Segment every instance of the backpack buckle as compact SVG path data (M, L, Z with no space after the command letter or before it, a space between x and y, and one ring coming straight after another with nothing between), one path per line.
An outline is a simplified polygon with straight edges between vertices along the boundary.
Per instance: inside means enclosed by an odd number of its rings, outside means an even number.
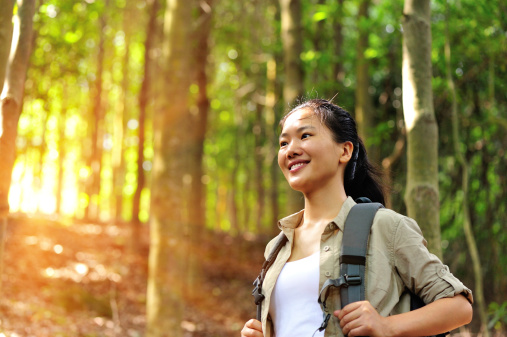
M320 332L324 331L327 328L329 320L330 320L331 314L327 313L328 314L324 313L323 322L322 322L320 327L316 330Z
M258 277L254 282L253 284L255 287L252 292L252 294L254 297L254 301L256 305L259 305L265 298L266 297L262 294L261 289L260 279Z
M350 286L361 285L362 281L362 279L360 275L349 275L345 274L344 276L345 282L344 286Z

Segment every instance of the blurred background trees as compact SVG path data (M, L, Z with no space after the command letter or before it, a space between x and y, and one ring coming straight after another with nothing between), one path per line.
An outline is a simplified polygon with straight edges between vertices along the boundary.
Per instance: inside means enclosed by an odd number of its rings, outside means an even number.
M15 154L11 176L1 178L1 187L11 181L8 201L10 212L46 215L53 219L116 224L131 231L130 249L139 250L139 232L152 228L150 274L170 266L169 272L182 277L177 285L173 279L150 277L179 304L202 295L196 289L203 276L199 248L204 243L231 237L238 263L253 257L240 248L253 242L261 246L278 231L274 220L296 209L301 197L289 192L276 164L278 119L301 99L317 97L331 99L355 115L373 160L385 169L392 186L388 200L392 209L405 214L411 210L405 203L408 163L403 98L408 94L402 84L403 40L411 29L402 21L408 17L403 1L329 0L184 1L168 0L121 0L93 1L44 0L37 2L33 19L34 36L21 38L31 52L16 140L11 147ZM422 133L424 147L433 141L438 149L438 166L430 178L438 182L440 241L427 233L453 272L472 288L482 277L485 304L489 311L482 319L482 328L505 329L507 292L507 236L502 225L507 222L507 135L506 62L507 6L500 1L434 0L430 7L431 49L427 56L430 63L432 96L427 103L433 111L439 135ZM0 77L10 66L12 17L22 13L22 6L31 1L3 1L0 31ZM1 145L14 130L7 127L4 107ZM166 317L167 298L151 311ZM8 165L9 152L0 147L1 165ZM422 152L419 165L429 165L429 153ZM7 103L9 86L4 85L2 107ZM477 273L468 267L474 261L481 266ZM422 63L415 62L416 71L424 69ZM475 240L476 252L471 248L470 237ZM473 318L478 330L480 317Z

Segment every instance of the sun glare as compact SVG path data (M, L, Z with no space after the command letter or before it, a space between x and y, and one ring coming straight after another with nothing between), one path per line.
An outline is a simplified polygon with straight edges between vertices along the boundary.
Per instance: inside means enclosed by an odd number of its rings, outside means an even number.
M9 195L9 203L11 212L54 214L58 209L57 205L58 201L56 196L58 183L58 167L55 165L45 165L40 178L34 175L34 171L32 163L28 162L28 155L20 155L17 160L13 168L12 179ZM60 213L66 216L75 216L80 205L79 200L78 188L75 175L65 172L62 181ZM49 153L49 157L57 160L58 154L53 151Z

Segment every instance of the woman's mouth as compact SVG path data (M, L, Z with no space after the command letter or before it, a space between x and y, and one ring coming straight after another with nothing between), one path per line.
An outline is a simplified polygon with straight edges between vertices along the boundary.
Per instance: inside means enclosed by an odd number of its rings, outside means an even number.
M289 167L289 171L293 172L299 169L307 164L309 162L299 162L294 164Z

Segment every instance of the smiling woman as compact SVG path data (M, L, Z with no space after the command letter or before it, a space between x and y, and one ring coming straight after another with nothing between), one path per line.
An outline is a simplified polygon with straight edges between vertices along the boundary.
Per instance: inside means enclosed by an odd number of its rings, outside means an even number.
M264 298L259 320L253 319L247 322L242 331L242 336L266 337L275 335L279 337L330 336L423 336L444 333L469 322L472 317L472 292L455 278L436 256L428 252L422 233L414 220L384 208L376 211L371 228L365 268L364 301L353 302L341 308L339 291L332 290L326 307L317 302L319 291L325 283L343 276L335 267L340 264L340 250L345 222L358 197L366 197L373 201L385 203L380 173L369 163L363 141L358 137L356 124L348 112L326 100L314 99L297 106L282 119L278 163L291 188L304 193L305 209L280 220L279 227L286 238L273 263L257 286ZM428 305L410 312L410 296L406 296L407 291L417 294ZM278 239L274 239L267 246L265 256L269 256ZM454 312L452 317L445 313ZM327 318L322 322L323 313Z
M316 114L310 108L302 108L294 112L285 119L280 140L280 147L278 155L278 163L285 177L293 189L302 192L306 195L318 190L323 186L328 185L332 188L338 186L343 179L346 165L350 159L353 147L351 142L339 143L334 141L328 128L321 124Z
M285 137L289 136L286 130L290 130L293 123L297 124L296 128L301 137L309 137L313 135L309 131L317 132L318 140L327 140L328 148L322 150L328 157L333 146L335 151L345 151L345 157L341 158L341 165L336 166L336 170L341 172L346 195L355 199L359 197L367 197L372 201L384 204L384 187L381 182L381 172L369 162L364 145L357 133L356 123L349 113L340 107L324 100L310 100L296 107L283 118L280 123L282 130L280 138L279 165L280 163L280 156L288 144ZM292 156L300 159L295 152Z

